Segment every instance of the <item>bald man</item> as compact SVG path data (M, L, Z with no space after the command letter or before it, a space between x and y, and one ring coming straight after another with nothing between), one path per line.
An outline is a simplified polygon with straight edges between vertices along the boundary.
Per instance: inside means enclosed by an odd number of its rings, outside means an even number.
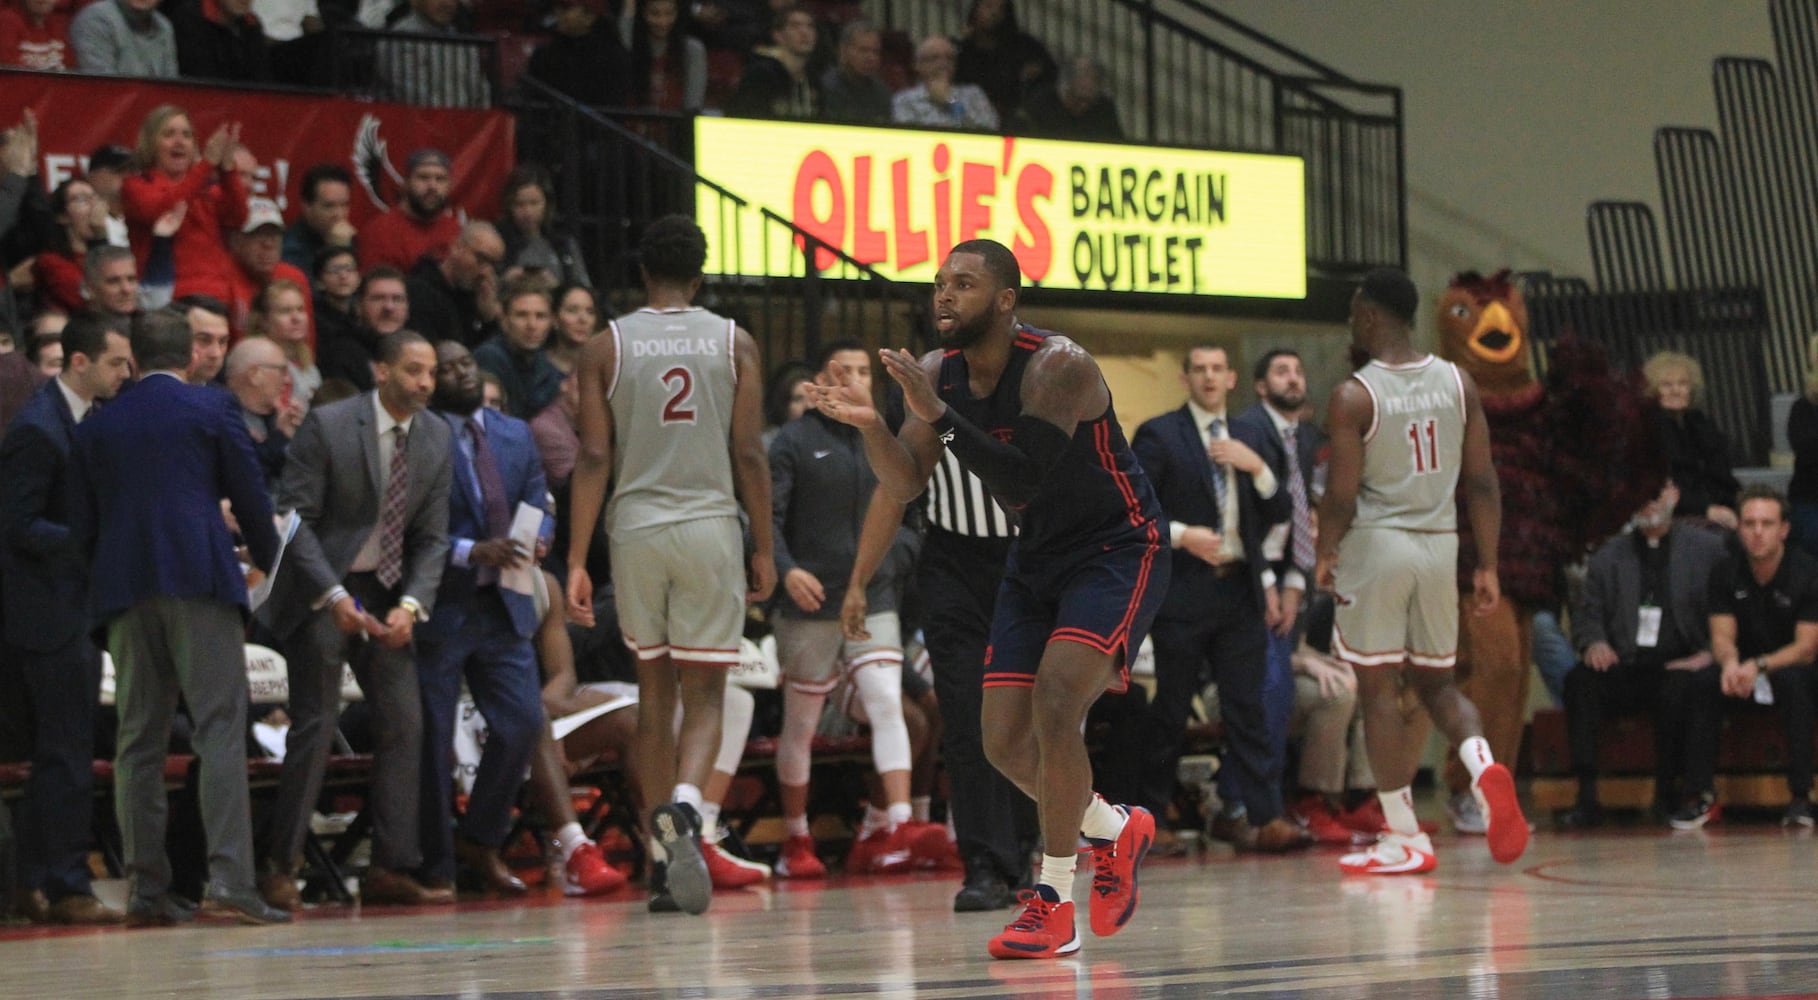
M275 342L263 337L253 337L242 341L228 353L225 364L225 376L228 389L236 398L269 489L274 489L282 472L289 444L305 413L304 408L291 400L289 365L281 349Z
M412 326L431 341L455 340L471 349L498 332L501 306L498 295L498 271L505 254L503 239L489 222L468 222L443 258L422 257L409 273L407 288Z

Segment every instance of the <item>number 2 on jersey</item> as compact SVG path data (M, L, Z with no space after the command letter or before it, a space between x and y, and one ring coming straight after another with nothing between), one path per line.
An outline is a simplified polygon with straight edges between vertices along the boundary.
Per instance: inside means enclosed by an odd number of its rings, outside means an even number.
M1439 468L1439 460L1437 436L1437 419L1430 417L1424 420L1411 421L1406 429L1413 455L1413 471L1417 476L1437 472Z
M689 405L693 392L693 373L687 366L678 365L664 372L661 379L670 394L663 407L662 414L662 423L666 425L676 423L695 424L697 411Z

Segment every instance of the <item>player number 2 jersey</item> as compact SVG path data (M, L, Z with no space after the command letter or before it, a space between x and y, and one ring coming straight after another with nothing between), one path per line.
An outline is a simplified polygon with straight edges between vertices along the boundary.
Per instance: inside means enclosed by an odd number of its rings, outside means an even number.
M613 420L614 490L605 515L608 531L632 530L717 516L737 517L729 441L736 381L733 322L699 307L683 309L640 309L609 324L616 349L616 365L606 390Z
M1371 361L1353 375L1372 396L1374 417L1365 439L1363 473L1354 522L1355 527L1384 527L1418 531L1456 531L1457 522L1455 491L1461 466L1466 410L1462 379L1455 365L1430 355L1422 360L1396 366Z

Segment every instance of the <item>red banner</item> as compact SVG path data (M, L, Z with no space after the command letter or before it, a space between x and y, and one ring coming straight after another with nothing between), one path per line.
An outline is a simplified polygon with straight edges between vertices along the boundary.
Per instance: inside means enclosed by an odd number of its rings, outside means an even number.
M301 176L312 164L337 162L355 175L351 217L357 227L397 201L407 159L413 150L430 145L448 153L453 163L450 205L479 219L497 216L498 192L514 163L514 119L502 111L443 110L330 96L251 91L172 81L120 80L49 73L0 72L0 128L17 124L26 106L33 109L40 123L41 177L48 189L83 171L88 153L105 143L134 148L142 119L158 105L174 104L187 110L199 145L222 123L242 122L242 140L260 162L253 193L274 199L292 221L297 216Z

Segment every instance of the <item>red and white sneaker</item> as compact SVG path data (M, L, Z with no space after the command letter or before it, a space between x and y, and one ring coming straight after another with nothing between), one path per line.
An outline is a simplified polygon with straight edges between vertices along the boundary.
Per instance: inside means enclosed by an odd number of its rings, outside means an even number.
M772 872L769 866L740 857L724 850L716 843L703 843L702 851L714 889L739 889L768 880Z
M895 830L875 829L866 835L855 837L846 860L847 874L894 874L909 871L916 861L908 841L905 825L899 825Z
M566 862L563 891L566 896L596 896L612 892L626 885L628 881L626 876L606 863L600 848L595 843L587 842L576 847Z
M1061 957L1078 951L1081 943L1074 926L1074 903L1070 900L1063 901L1052 887L1039 883L1034 890L1024 890L1018 897L1023 909L1004 931L990 940L988 950L992 957L1002 959L1039 959Z
M1090 925L1095 934L1102 937L1116 934L1131 919L1139 903L1138 866L1154 841L1155 825L1153 816L1146 808L1115 806L1126 815L1126 820L1117 838L1109 844L1092 847L1093 880L1089 906Z
M1308 795L1291 807L1291 817L1310 833L1318 843L1346 845L1353 844L1354 830L1347 826L1320 795Z
M1369 850L1341 856L1339 864L1345 874L1373 874L1378 875L1419 874L1433 871L1438 865L1429 835L1425 833L1410 835L1385 832Z
M1486 834L1492 858L1502 864L1512 863L1523 854L1529 839L1529 827L1520 807L1512 775L1504 765L1492 762L1479 774L1471 789L1486 820Z
M817 856L813 839L807 835L794 835L787 838L774 871L779 877L797 879L824 879L828 873L824 864Z

